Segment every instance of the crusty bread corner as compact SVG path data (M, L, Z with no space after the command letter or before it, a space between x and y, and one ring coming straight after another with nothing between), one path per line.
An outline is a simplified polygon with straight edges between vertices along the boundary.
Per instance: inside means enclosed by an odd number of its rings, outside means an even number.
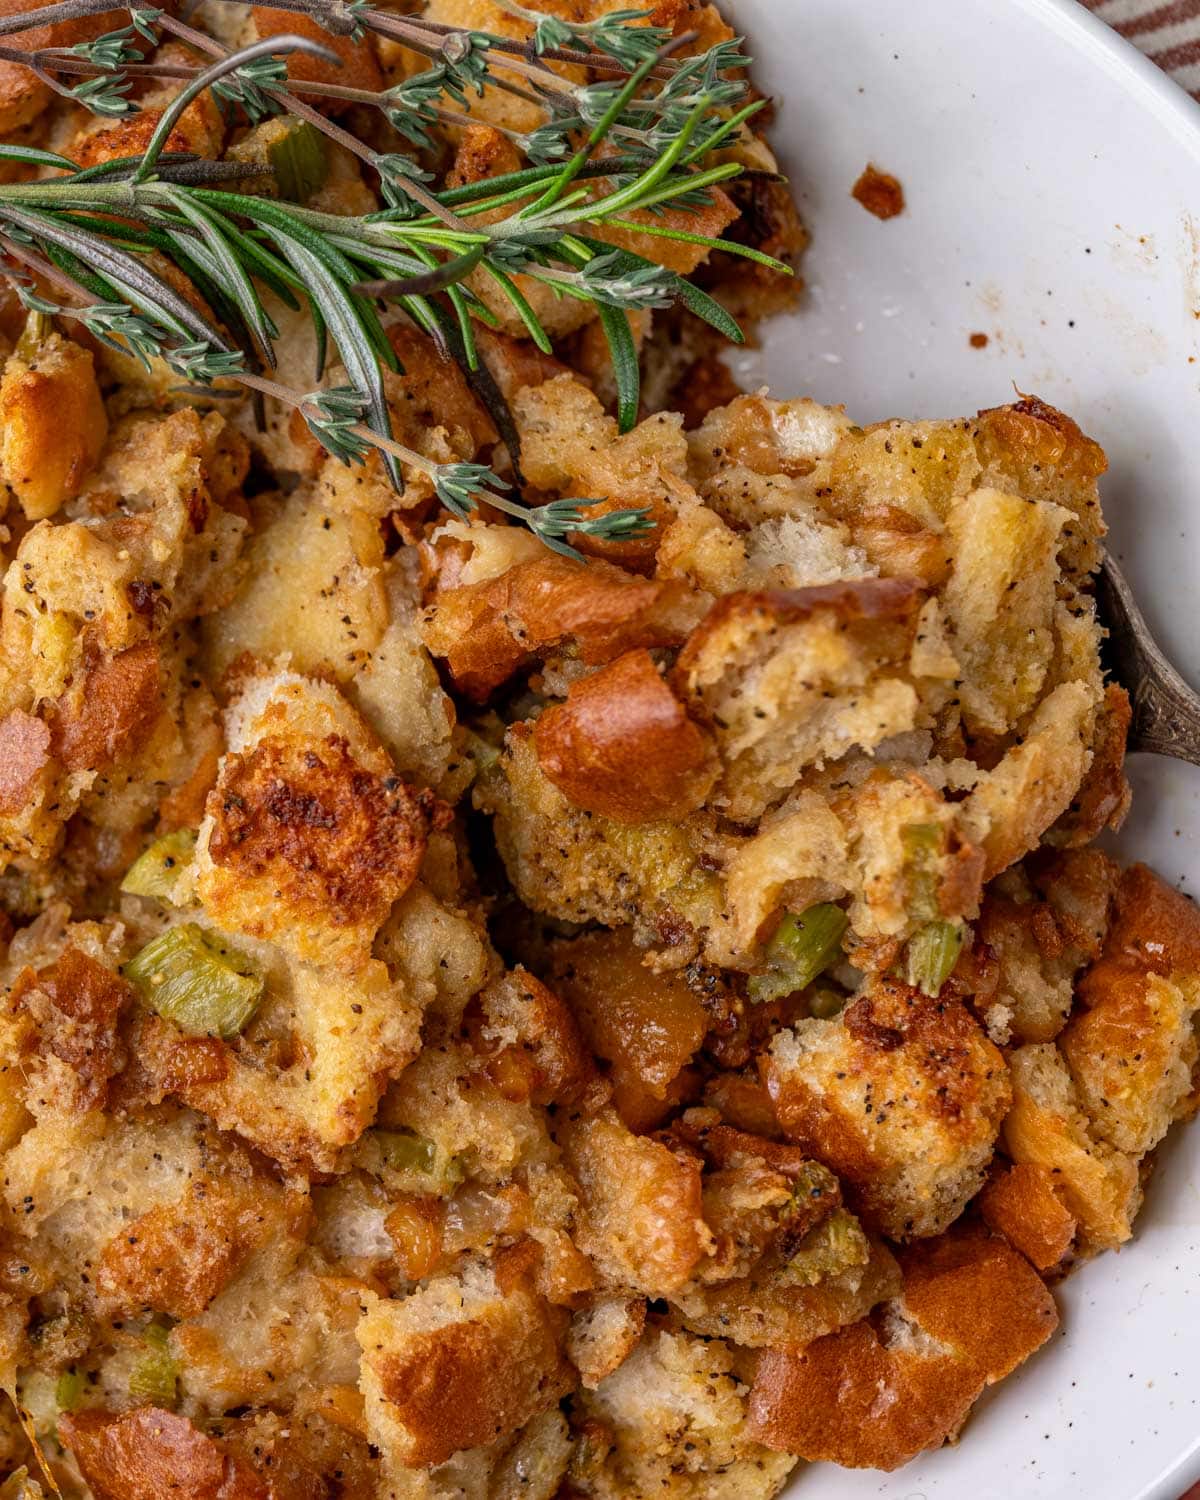
M769 1447L847 1466L893 1470L957 1434L979 1394L1034 1353L1051 1336L1059 1321L1053 1298L1024 1258L986 1230L957 1228L938 1238L918 1242L901 1253L904 1288L896 1300L887 1304L879 1324L864 1320L799 1350L770 1349L759 1357L748 1404L748 1434Z

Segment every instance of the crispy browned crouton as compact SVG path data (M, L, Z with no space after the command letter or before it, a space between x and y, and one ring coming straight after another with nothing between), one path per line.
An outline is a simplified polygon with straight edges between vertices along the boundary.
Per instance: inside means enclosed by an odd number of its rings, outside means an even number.
M568 1103L587 1105L602 1102L606 1093L571 1009L552 991L525 968L518 967L485 989L478 999L484 1015L483 1041L500 1049L489 1064L489 1072L502 1089L508 1086L516 1088L516 1097L532 1097L537 1104Z
M1136 1159L1095 1136L1069 1071L1052 1042L1021 1047L1009 1056L1014 1101L1003 1125L1004 1144L1013 1162L1037 1165L1053 1173L1067 1207L1075 1217L1088 1247L1098 1249L1114 1248L1129 1239L1142 1198Z
M559 1134L567 1165L580 1185L581 1222L576 1235L577 1243L611 1285L630 1287L652 1297L670 1294L684 1283L711 1245L711 1236L703 1220L700 1164L695 1158L644 1137L633 1136L610 1110L596 1117L569 1122Z
M48 976L42 978L25 1002L40 1024L39 1046L67 1064L75 1079L73 1106L81 1111L105 1106L109 1081L123 1066L127 1056L117 1028L118 1017L132 1002L132 992L126 981L73 945L67 947ZM38 1004L39 992L45 997L46 1005Z
M425 642L434 656L443 657L458 689L480 702L519 669L547 650L571 642L584 662L600 664L638 647L679 644L694 622L696 608L689 589L679 582L660 583L638 578L604 563L581 564L555 555L519 563L489 580L439 592L424 628Z
M155 1207L122 1227L102 1250L95 1271L97 1298L106 1309L136 1315L148 1308L183 1320L201 1314L256 1250L278 1235L301 1236L307 1226L308 1196L285 1192L267 1178L231 1175L225 1177L202 1176L192 1179L181 1202Z
M93 367L92 355L79 345L52 333L28 358L14 354L6 363L0 385L0 472L16 494L31 521L50 516L79 492L82 482L99 457L107 432L107 419Z
M356 1333L363 1352L363 1381L371 1439L405 1466L420 1467L443 1463L458 1451L488 1444L520 1427L558 1400L570 1382L569 1368L559 1347L566 1316L531 1293L517 1288L503 1296L487 1271L471 1270L463 1278L441 1277L401 1301L374 1299Z
M719 772L709 736L690 719L661 676L648 651L642 650L627 654L571 687L565 704L552 706L538 718L533 735L541 769L577 806L630 824L685 816L701 804Z
M956 1434L982 1389L1006 1376L1044 1343L1058 1324L1053 1298L1023 1258L987 1232L967 1228L910 1247L902 1256L904 1283L900 1298L889 1306L879 1328L867 1320L815 1342L803 1350L767 1350L760 1356L748 1405L748 1434L770 1447L847 1466L892 1470Z
M796 1461L787 1454L770 1452L747 1436L744 1429L744 1388L737 1378L734 1349L718 1339L705 1341L681 1332L652 1329L631 1356L593 1392L582 1396L581 1405L595 1436L584 1426L584 1439L599 1450L580 1478L582 1493L597 1500L768 1500L778 1492Z
M1000 1169L990 1180L980 1197L980 1209L986 1222L1026 1256L1038 1271L1048 1271L1059 1265L1071 1247L1077 1224L1059 1192L1055 1174L1047 1168L1030 1163L1019 1163Z
M836 1170L848 1184L850 1201L871 1221L896 1238L935 1235L952 1222L979 1187L1011 1095L1004 1059L963 1005L955 1001L931 999L895 980L885 980L851 1005L837 1021L809 1019L778 1035L760 1066L781 1125L787 1137Z
M54 753L69 770L100 769L133 753L148 735L161 706L160 654L152 642L143 643L112 655L90 651L82 681L59 699L51 718Z
M302 13L283 12L264 6L253 6L251 13L251 30L259 39L298 34L335 53L339 61L335 63L297 51L287 56L287 78L305 82L327 82L370 91L379 91L384 83L370 34L353 37L332 32ZM331 115L343 112L351 106L348 102L330 98L323 106L323 111Z
M259 1478L250 1462L230 1455L219 1441L205 1434L184 1417L156 1406L141 1406L120 1414L96 1408L72 1414L62 1413L57 1430L98 1500L160 1500L164 1494L185 1493L194 1500L277 1500L276 1488Z
M1077 1013L1060 1038L1060 1046L1096 1135L1118 1149L1139 1156L1157 1145L1174 1119L1187 1112L1198 1048L1195 1018L1200 1009L1200 912L1193 903L1138 864L1125 872L1117 888L1117 914L1102 955L1080 982L1079 995L1086 1008Z

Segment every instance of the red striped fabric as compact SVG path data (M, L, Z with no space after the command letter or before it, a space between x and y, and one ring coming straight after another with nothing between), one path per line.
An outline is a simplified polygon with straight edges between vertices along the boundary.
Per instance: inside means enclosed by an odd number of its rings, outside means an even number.
M1079 0L1088 8L1136 45L1195 97L1200 99L1200 0Z

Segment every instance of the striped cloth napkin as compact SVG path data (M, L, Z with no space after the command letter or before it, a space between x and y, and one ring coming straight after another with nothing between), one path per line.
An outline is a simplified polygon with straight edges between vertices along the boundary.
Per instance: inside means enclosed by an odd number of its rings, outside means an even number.
M1081 0L1084 5L1138 47L1167 72L1188 92L1200 100L1200 0Z

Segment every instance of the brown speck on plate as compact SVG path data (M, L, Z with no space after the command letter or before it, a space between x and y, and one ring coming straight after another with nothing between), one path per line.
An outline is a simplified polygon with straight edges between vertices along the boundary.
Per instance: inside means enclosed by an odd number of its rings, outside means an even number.
M852 189L851 195L869 212L883 221L897 216L905 210L905 198L903 188L899 180L893 175L881 171L869 162Z
M972 349L983 349L987 347L989 343L989 338L987 334L983 332L972 332L969 337L969 344Z

